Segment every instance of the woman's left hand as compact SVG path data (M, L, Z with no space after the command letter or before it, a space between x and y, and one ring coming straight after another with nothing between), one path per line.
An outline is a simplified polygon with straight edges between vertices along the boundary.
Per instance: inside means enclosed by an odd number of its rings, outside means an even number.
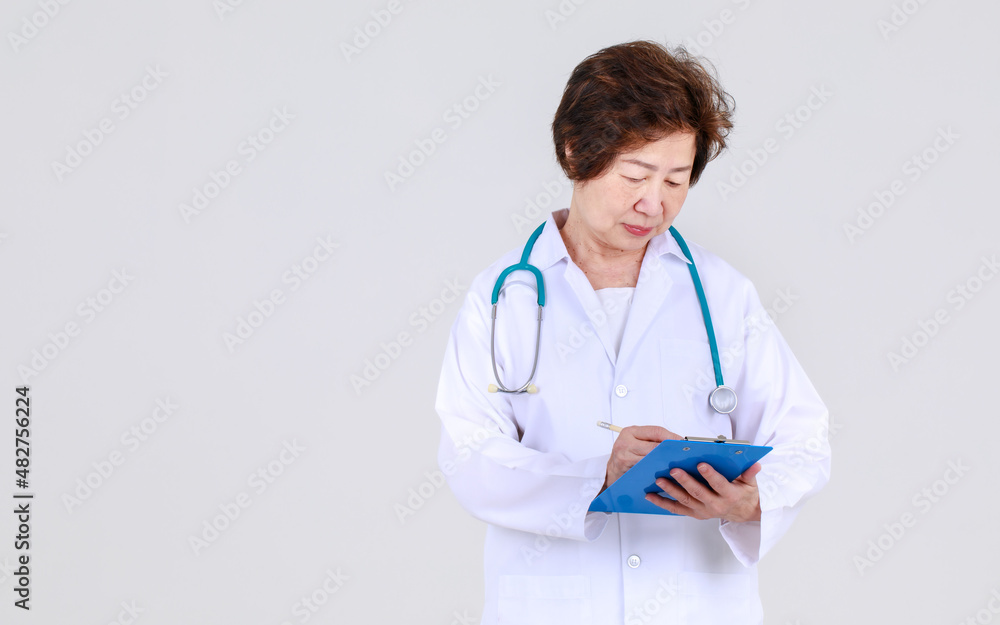
M707 486L682 469L673 469L670 473L672 480L665 478L657 478L656 485L674 500L652 493L646 495L647 500L673 513L692 517L700 520L717 518L732 522L760 521L759 495L755 476L761 469L760 463L755 463L741 475L731 482L706 463L699 463L698 468L702 478L709 482Z

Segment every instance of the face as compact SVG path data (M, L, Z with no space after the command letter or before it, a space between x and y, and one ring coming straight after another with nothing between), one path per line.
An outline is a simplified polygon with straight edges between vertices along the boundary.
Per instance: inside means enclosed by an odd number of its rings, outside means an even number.
M620 154L608 171L598 178L575 184L568 220L573 221L573 235L582 237L587 244L611 251L632 251L644 249L650 239L666 231L679 213L687 195L696 147L694 133L675 133L660 140L646 144L638 149Z

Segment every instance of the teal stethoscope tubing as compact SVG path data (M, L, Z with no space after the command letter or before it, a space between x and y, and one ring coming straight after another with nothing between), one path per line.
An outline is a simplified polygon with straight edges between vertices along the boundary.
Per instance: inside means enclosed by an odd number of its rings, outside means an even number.
M503 270L496 281L492 294L491 333L491 356L493 371L498 385L489 385L490 392L518 393L523 392L535 393L538 389L531 383L537 368L540 345L540 330L545 298L544 281L540 270L528 262L529 255L545 225L544 221L530 236L525 246L519 263L510 266ZM531 272L536 279L538 309L535 354L532 369L527 381L517 388L509 389L501 382L497 369L495 353L495 329L499 296L508 275L517 270L525 270ZM709 402L713 409L722 414L728 414L735 409L737 402L735 391L724 384L717 342L705 293L694 260L686 243L678 231L672 225L669 230L689 262L688 266L701 309L711 352L716 383L716 387L709 396Z
M535 393L538 389L531 383L537 368L540 345L540 331L545 299L544 281L540 269L528 263L528 258L535 242L541 233L545 223L543 222L530 236L525 246L519 263L510 266L503 270L496 281L491 298L492 307L491 320L491 358L492 366L497 385L490 385L488 391L493 392L517 393L524 392ZM498 374L495 353L495 331L498 299L505 280L509 274L518 270L528 270L535 276L538 308L537 319L535 354L532 369L527 381L519 387L514 389L508 389L502 382Z

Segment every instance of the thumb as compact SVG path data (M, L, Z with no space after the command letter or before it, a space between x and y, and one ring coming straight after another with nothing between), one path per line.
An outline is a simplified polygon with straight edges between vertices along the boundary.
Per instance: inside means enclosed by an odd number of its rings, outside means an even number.
M759 473L763 466L757 461L735 480L748 484L755 485L756 481L755 477Z

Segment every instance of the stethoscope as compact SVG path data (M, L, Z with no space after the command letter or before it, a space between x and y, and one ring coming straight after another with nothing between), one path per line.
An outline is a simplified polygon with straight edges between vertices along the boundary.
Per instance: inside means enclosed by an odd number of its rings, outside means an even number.
M545 300L544 281L540 270L527 261L537 239L545 226L544 221L530 236L525 246L519 262L504 269L499 275L492 292L491 335L491 358L493 371L497 383L488 385L488 392L521 393L537 393L538 389L532 382L537 368L540 346L540 332ZM534 274L537 290L537 301L538 307L535 352L533 366L526 382L515 388L507 388L499 378L495 354L495 333L498 301L506 279L511 273L519 270L525 270ZM678 244L688 261L688 266L698 298L709 342L717 387L709 394L709 403L714 410L721 414L731 413L737 405L737 396L734 390L724 384L715 333L703 287L696 267L688 246L677 230L671 225L669 231Z

